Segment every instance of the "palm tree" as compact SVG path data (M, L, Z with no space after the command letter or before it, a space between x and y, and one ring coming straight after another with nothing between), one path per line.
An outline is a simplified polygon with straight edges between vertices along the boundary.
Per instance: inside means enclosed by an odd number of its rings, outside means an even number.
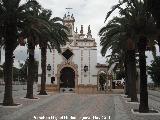
M34 99L33 92L34 74L34 68L33 70L34 62L34 54L35 46L40 43L38 42L43 39L41 38L44 38L43 35L46 35L47 31L48 33L52 30L50 30L50 26L48 22L48 21L45 20L41 18L40 14L43 9L35 0L34 4L31 4L32 9L29 8L31 7L26 7L26 11L27 11L29 15L28 16L24 21L23 25L22 23L23 29L20 34L20 37L24 40L26 38L27 38L28 48L29 55L28 62L28 69L27 86L27 91L26 98L33 99ZM49 38L49 34L47 34L48 36ZM42 40L45 41L45 39Z
M152 44L155 42L152 39L152 38L154 35L156 29L155 28L155 24L154 20L152 16L146 9L146 4L144 2L140 1L137 1L132 4L129 5L130 9L130 13L129 11L128 15L132 14L131 18L133 18L133 20L132 22L137 26L133 27L133 32L137 34L135 34L135 38L137 45L137 47L139 51L139 58L140 76L140 99L139 112L147 112L149 111L148 102L147 82L146 67L146 61L145 52L147 44L147 41ZM153 46L152 46L153 48L155 47Z
M41 49L41 67L42 71L41 80L41 89L39 95L47 95L45 87L46 81L46 62L47 56L46 58L47 47L51 49L55 49L55 48L59 51L57 52L61 52L61 48L60 50L61 45L65 45L68 40L68 39L67 35L65 31L69 30L59 22L63 20L62 19L57 17L50 19L51 15L52 15L50 10L48 10L44 9L41 14L42 19L44 19L49 22L51 31L48 31L44 30L44 34L43 35L39 42L39 45Z
M159 18L160 14L160 10L159 12L160 6L160 1L158 0L145 0L145 1L147 5L148 11L151 12L156 22L156 25L159 30L160 28L160 16Z
M117 52L121 50L125 52L123 53L127 53L125 57L125 61L122 62L126 65L123 66L125 66L127 71L126 75L127 79L127 84L128 82L129 88L127 85L128 91L128 96L131 97L131 101L137 101L136 86L136 78L133 76L136 76L136 71L135 52L132 41L131 40L129 34L130 29L128 26L128 20L126 17L122 17L120 18L116 17L112 19L106 26L101 29L99 33L101 37L101 42L102 48L101 52L104 56L108 48L111 48L112 50L116 50ZM127 46L126 43L126 42L128 42ZM133 72L130 72L131 71Z
M153 16L156 22L157 30L156 35L157 33L156 37L157 36L156 40L157 40L159 48L159 52L160 50L160 1L158 0L146 0L148 11L151 12L151 13Z
M146 37L142 37L142 39L141 37L138 44L139 46L138 45L139 55L139 59L140 75L140 99L139 112L147 112L149 111L148 100L147 84L147 80L146 69L146 59L145 52L147 43L146 40L147 38Z
M0 33L1 41L1 45L5 45L5 62L4 73L5 89L4 96L3 105L9 106L10 105L14 105L12 94L12 71L13 61L14 55L13 57L13 52L17 45L17 36L20 30L20 27L27 15L25 9L24 9L27 3L30 3L34 1L33 0L29 0L28 2L24 4L20 5L20 1L22 0L1 0L0 3L0 26L1 28Z
M1 6L1 17L2 18L2 14L4 18L2 19L1 19L1 28L2 26L3 32L2 37L4 37L0 40L4 39L5 41L5 63L4 72L5 90L3 104L4 105L13 105L12 89L12 73L13 57L13 53L15 46L15 44L17 40L17 35L16 37L17 31L16 33L17 29L16 23L17 24L16 20L16 16L15 16L17 11L14 10L17 9L18 3L19 5L18 0L13 2L9 1L2 0L1 3L0 8ZM5 33L4 30L4 29L6 29Z
M120 5L121 3L119 4L111 10L106 19L108 18L112 11L113 12L116 8L116 7L120 9L121 16L122 15L124 15L127 19L128 17L129 22L128 22L131 29L129 30L131 31L130 38L135 41L135 46L137 46L136 44L138 43L138 47L135 47L139 49L139 56L140 74L140 78L141 83L140 88L140 102L139 111L142 112L148 112L149 108L148 107L148 99L147 84L146 69L146 65L145 52L148 39L151 45L154 45L154 40L152 40L154 34L156 29L155 28L155 24L154 20L152 16L147 10L148 10L146 7L147 5L145 1L132 0L128 1L124 0L122 1L127 3L127 5L125 9L121 8ZM152 50L153 49L156 47L152 46Z

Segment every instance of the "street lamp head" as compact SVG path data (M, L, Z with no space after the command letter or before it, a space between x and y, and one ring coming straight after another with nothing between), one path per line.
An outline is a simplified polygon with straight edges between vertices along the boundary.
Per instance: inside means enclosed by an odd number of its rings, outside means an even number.
M49 63L47 66L47 70L50 71L51 69L51 65Z
M87 72L88 70L88 66L86 64L84 67L84 71Z

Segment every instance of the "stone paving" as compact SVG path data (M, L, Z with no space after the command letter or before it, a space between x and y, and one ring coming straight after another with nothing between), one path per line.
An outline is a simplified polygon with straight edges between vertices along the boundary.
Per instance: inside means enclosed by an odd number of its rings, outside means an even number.
M95 94L91 95L87 94L63 93L55 94L57 93L51 93L50 92L48 96L43 96L37 95L36 89L35 88L36 97L38 97L41 99L35 100L21 99L25 96L26 90L14 91L13 94L15 95L14 100L16 103L20 103L23 105L17 108L6 108L0 107L0 120L39 120L44 118L46 120L55 120L59 120L61 119L66 120L70 120L75 118L76 116L76 120L88 120L86 119L94 120L100 118L100 120L154 120L160 120L160 115L148 115L146 116L142 115L138 115L132 114L131 109L135 108L137 109L139 104L135 104L125 103L125 99L119 94L110 95L108 94ZM150 108L155 108L159 110L160 110L160 92L156 93L156 91L149 91L149 104ZM2 93L0 93L0 103L3 100Z

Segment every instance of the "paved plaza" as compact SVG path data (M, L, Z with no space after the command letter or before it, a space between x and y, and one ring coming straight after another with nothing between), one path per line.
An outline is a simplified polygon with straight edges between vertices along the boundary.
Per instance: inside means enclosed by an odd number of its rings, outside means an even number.
M130 109L137 108L138 108L138 104L134 104L126 103L126 99L123 98L122 95L118 94L91 94L93 95L86 94L64 93L49 93L49 95L45 96L43 96L37 95L36 89L34 89L35 95L35 96L39 98L38 100L32 100L24 99L26 92L25 86L19 86L21 87L16 87L17 89L14 88L13 94L15 103L19 103L23 105L17 108L5 108L1 106L0 109L0 120L41 120L39 119L52 120L69 120L73 119L80 120L92 120L96 119L105 120L160 120L160 115L141 115L133 114ZM149 91L149 102L150 108L152 108L160 110L160 92L153 91ZM0 91L0 102L4 101L3 100L3 91Z

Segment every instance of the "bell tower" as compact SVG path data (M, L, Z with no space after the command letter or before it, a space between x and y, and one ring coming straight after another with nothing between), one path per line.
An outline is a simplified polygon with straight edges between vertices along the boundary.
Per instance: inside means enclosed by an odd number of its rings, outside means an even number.
M68 13L64 15L63 20L63 25L67 26L69 28L69 32L68 35L73 35L74 29L74 24L75 20L73 15L74 14L70 15L69 11ZM65 8L68 9L73 9L71 8Z

